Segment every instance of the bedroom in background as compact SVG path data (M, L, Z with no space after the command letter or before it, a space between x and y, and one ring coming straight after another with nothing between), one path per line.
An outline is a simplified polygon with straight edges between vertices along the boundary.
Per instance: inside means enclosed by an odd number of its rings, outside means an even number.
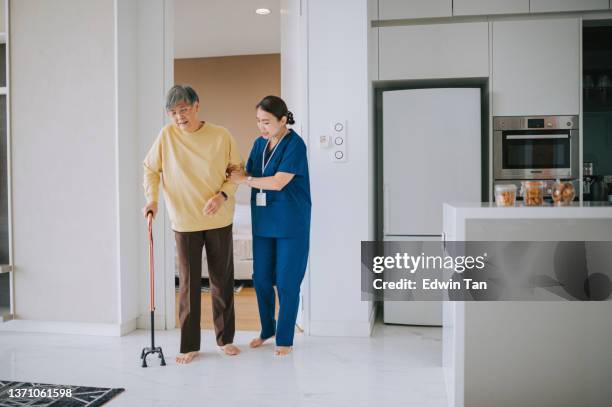
M265 95L281 95L280 16L280 0L270 1L270 14L258 14L248 1L232 2L231 10L220 10L231 7L220 2L184 0L175 1L174 64L174 84L191 85L200 97L199 119L227 128L232 134L245 161L255 140L259 136L255 115L255 106ZM234 248L236 329L258 331L260 327L256 298L252 282L252 244L249 188L240 185L237 192L233 228ZM212 329L212 314L206 254L204 249L202 256L202 286L201 329ZM241 25L241 32L251 32L249 36L240 35L234 28ZM215 17L220 15L233 17L231 22ZM175 268L175 279L178 290L178 269ZM178 316L178 292L175 312Z

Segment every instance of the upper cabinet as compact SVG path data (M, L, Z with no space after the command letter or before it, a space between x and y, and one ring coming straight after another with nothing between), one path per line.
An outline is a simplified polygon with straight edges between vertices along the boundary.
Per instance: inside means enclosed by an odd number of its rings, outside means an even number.
M608 9L610 6L609 0L530 0L530 12L553 12L576 11L597 10Z
M452 0L379 0L379 17L381 20L404 19L442 17L448 17L452 16Z
M531 13L606 10L612 7L612 2L608 0L372 0L378 2L379 20L413 19L459 16L494 15L511 14L526 14Z
M528 115L572 115L579 114L580 96L580 24L577 18L514 21L500 21L492 23L493 52L492 65L492 93L493 115L497 116Z
M485 77L489 76L488 33L488 23L484 22L429 25L418 25L383 27L379 28L379 80L407 79Z
M481 15L504 14L529 13L530 9L529 0L454 0L453 5L453 15L457 16L470 15Z
M379 32L379 58L380 80L401 79L464 78L489 76L489 45L488 23L484 22L474 23L440 24L436 25L415 25L396 27L380 27Z

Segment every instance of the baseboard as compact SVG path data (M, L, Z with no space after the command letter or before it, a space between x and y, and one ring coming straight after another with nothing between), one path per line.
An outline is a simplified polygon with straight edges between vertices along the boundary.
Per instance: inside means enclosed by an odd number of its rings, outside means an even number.
M371 336L374 320L374 313L372 312L368 321L321 321L311 320L309 324L310 325L309 334L315 336L367 337Z
M137 323L136 325L137 329L150 329L150 315L142 315L137 319ZM166 330L165 317L166 316L157 314L154 316L155 330ZM174 327L171 328L174 329Z
M136 319L122 324L94 323L73 322L51 321L40 321L15 319L1 324L0 325L0 332L19 332L42 333L80 335L99 336L116 336L118 337L130 332L136 328Z
M129 321L125 322L120 325L120 335L123 336L128 334L136 330L137 328L137 318L134 318Z

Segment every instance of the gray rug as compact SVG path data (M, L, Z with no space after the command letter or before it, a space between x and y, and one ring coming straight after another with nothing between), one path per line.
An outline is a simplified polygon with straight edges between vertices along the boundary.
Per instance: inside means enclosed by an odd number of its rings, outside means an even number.
M45 407L49 406L58 407L82 407L86 406L91 407L101 406L126 389L120 388L103 388L79 386L35 383L8 381L0 381L0 407L17 407L26 406ZM70 393L70 397L66 396Z

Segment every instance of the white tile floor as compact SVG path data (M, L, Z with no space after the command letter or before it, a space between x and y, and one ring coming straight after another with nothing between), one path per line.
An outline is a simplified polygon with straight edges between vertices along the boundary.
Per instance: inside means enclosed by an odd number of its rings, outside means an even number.
M248 349L246 345L254 333L238 332L235 342L244 352L236 357L225 356L216 349L212 332L204 330L202 340L203 356L189 365L177 366L174 361L179 342L179 331L159 331L155 339L163 348L168 365L160 368L156 357L149 357L151 368L141 368L139 358L142 347L151 345L148 331L138 331L120 338L1 332L0 337L0 379L106 387L122 387L127 390L106 405L113 407L126 406L199 406L203 405L234 406L369 406L438 407L447 406L441 364L441 328L389 326L377 324L372 338L340 338L296 336L294 354L284 358L273 357L271 345L255 350Z

